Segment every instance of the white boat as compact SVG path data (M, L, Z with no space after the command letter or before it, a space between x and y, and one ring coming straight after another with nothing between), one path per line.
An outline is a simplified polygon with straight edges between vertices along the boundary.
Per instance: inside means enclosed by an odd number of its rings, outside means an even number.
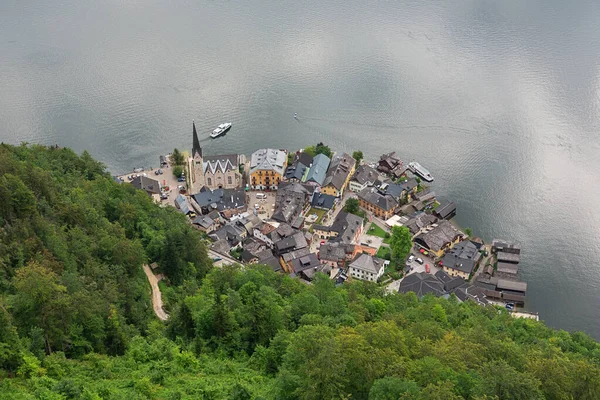
M408 169L412 172L418 175L423 179L428 182L432 182L434 180L430 172L418 163L416 162L412 162L408 164Z
M232 127L232 123L223 123L218 126L210 135L211 138L216 138L222 135L223 135Z

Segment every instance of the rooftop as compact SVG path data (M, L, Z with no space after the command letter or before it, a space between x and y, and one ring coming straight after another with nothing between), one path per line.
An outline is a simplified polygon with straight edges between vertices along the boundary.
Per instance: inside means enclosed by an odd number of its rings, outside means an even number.
M284 167L287 161L287 155L285 151L273 149L260 149L253 153L251 157L250 168L250 173L260 170L265 171L269 171L271 170L284 176Z
M329 165L331 160L323 154L319 154L314 157L312 165L306 177L305 181L317 183L319 185L323 185Z
M355 159L346 153L342 153L344 154L334 156L331 162L322 186L327 186L331 185L338 190L341 190L351 170L355 163Z
M379 274L379 273L384 266L384 260L377 257L374 257L368 254L362 253L349 265L352 268L356 268L364 271L371 272L375 274Z
M358 193L358 197L367 203L384 210L387 211L393 210L398 204L394 197L390 195L385 195L381 193L374 188L366 188Z

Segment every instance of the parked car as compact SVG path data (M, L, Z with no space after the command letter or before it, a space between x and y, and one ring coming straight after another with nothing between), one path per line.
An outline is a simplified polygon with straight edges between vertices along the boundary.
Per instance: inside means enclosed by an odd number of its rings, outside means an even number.
M418 263L422 265L423 263L424 265L424 261L420 258L417 258L414 260Z
M185 182L185 178L186 177L182 176L178 178L178 182Z
M510 311L514 310L515 306L514 303L506 303L505 306L506 309Z
M430 273L430 267L428 263L427 265L426 263L425 268L426 273Z
M411 254L408 259L407 261L408 263L412 263L414 261L415 257L413 254Z
M213 257L213 262L221 261L223 259L220 257L215 257L214 259Z

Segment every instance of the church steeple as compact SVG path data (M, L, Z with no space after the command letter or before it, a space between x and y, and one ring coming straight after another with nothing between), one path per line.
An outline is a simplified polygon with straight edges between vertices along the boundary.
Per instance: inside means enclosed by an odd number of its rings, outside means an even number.
M201 158L202 156L202 148L200 147L200 143L198 138L196 129L194 120L193 123L193 140L192 157L195 158L197 153L198 153Z

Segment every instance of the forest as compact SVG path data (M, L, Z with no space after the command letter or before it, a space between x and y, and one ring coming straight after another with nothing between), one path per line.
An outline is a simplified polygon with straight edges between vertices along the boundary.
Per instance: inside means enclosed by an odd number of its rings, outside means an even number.
M159 207L143 192L114 181L103 165L85 152L79 156L70 149L32 145L13 146L2 144L0 148L0 393L0 399L413 399L600 399L600 345L584 333L555 330L533 320L512 318L506 310L450 299L385 293L376 283L355 281L339 286L322 274L309 285L260 265L213 267L203 238L174 207ZM149 286L141 265L156 262L166 279L161 285L169 320L163 323L153 314Z

